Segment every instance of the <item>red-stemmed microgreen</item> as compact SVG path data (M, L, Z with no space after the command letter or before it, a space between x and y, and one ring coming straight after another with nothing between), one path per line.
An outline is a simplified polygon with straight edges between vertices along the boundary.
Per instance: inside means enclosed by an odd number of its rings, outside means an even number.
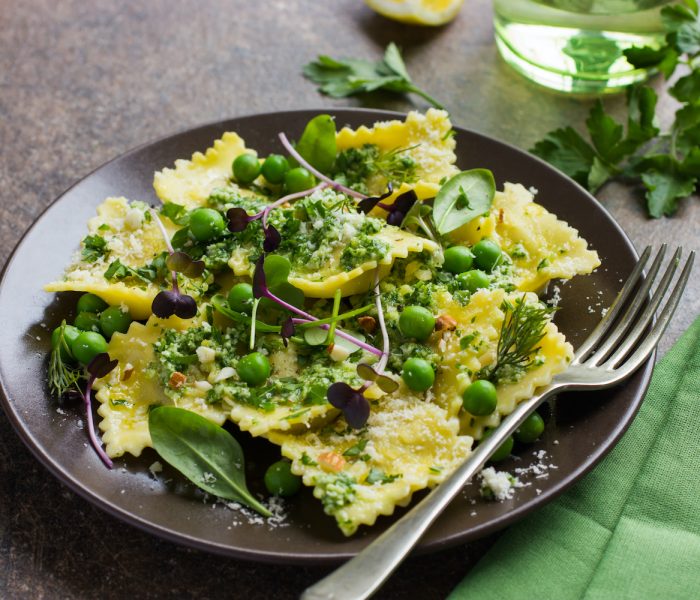
M85 391L82 395L85 407L88 433L91 444L96 452L98 456L107 468L111 469L114 466L111 460L104 451L95 433L92 412L92 389L96 379L104 377L112 371L118 364L118 360L111 360L107 353L102 353L95 356L87 366L88 378Z
M287 347L289 338L291 338L296 332L296 328L292 317L288 317L282 324L280 328L280 334L282 338L284 346Z
M294 147L283 132L279 132L278 136L282 144L290 155L302 166L315 176L318 179L334 189L347 195L355 198L364 199L365 195L350 188L342 185L325 175L315 168L306 160L302 156Z
M364 395L367 389L374 383L385 393L392 393L398 389L399 385L395 380L384 374L384 370L388 361L390 348L389 343L389 338L382 307L379 286L379 270L375 274L374 290L375 294L375 304L378 316L378 320L383 339L383 348L380 360L374 368L364 363L360 363L357 368L358 375L364 379L364 383L358 390L343 382L337 382L328 387L327 398L330 404L342 411L348 424L355 429L361 429L367 422L370 412L370 405L368 400Z
M180 292L178 282L178 271L189 277L197 277L202 275L205 266L203 261L196 261L183 252L175 252L169 237L157 213L153 208L149 210L162 235L169 255L166 263L172 277L172 289L159 292L154 299L151 306L152 311L158 318L166 318L175 315L183 319L192 319L197 313L197 303L191 296Z
M288 284L287 279L291 269L291 265L287 259L278 255L271 255L266 257L262 254L256 262L253 277L253 294L255 299L267 298L272 301L309 322L317 322L319 319L294 305L287 302L271 291L276 287L281 287L284 283ZM382 351L337 328L334 334L351 342L364 350L381 357ZM326 324L321 326L328 329L330 324Z
M298 199L303 198L327 187L329 187L327 183L321 183L309 189L287 195L268 205L261 211L253 215L248 215L244 209L239 207L233 207L228 210L226 214L228 221L228 229L232 232L237 233L245 230L249 223L257 220L261 221L264 235L263 248L265 252L272 252L278 248L281 242L281 236L277 229L272 225L268 223L268 218L272 210Z
M388 213L386 220L388 224L400 227L406 217L418 200L415 190L411 189L399 195L391 205L381 202L393 193L390 185L388 191L384 194L378 197L367 198L358 203L358 208L363 212L367 213L375 207L379 207Z
M327 393L327 398L330 404L342 411L345 418L349 425L355 429L360 429L366 425L370 412L370 403L364 395L364 391L368 388L370 384L363 385L360 389L356 390L348 384L344 382L335 382L329 386Z

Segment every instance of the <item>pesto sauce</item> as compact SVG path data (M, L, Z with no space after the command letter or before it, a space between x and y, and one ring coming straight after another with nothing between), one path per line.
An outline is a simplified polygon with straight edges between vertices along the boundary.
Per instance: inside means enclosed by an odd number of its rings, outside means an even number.
M316 405L325 405L327 389L333 382L342 381L355 386L362 384L350 362L336 363L331 360L325 349L313 348L299 355L297 377L280 377L273 374L262 386L251 387L234 375L214 384L206 394L207 403L217 403L224 400L246 404L267 412L281 406L302 409ZM176 398L185 392L187 385L175 390L168 384L172 373L177 371L188 376L188 380L197 381L206 380L212 369L220 370L226 367L235 369L241 357L250 351L247 346L249 331L247 325L240 324L221 330L204 322L201 326L181 331L166 328L154 345L155 357L154 367L167 395ZM276 334L258 335L256 350L268 355L283 350L281 338ZM196 350L203 346L216 352L214 360L204 365L200 361Z

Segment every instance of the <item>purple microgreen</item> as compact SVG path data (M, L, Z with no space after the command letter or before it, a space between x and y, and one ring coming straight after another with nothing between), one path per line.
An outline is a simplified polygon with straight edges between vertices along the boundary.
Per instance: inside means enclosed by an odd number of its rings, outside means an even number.
M271 291L270 289L288 283L287 278L292 267L287 259L278 255L271 255L267 257L261 255L256 262L253 275L253 294L255 298L267 298L309 322L320 321L316 317L285 301ZM382 356L382 352L370 345L343 331L336 329L335 334L349 341L363 349L378 356ZM331 325L325 324L320 326L328 330Z
M318 179L329 185L334 189L352 197L363 199L367 196L340 184L336 182L316 169L297 152L284 133L280 132L278 136L282 144L288 152L297 162L311 173Z
M275 227L271 225L267 225L264 229L264 237L263 248L264 252L272 252L276 250L280 245L282 240L279 231Z
M197 313L196 301L190 295L180 294L177 275L178 270L171 267L176 266L183 267L183 274L190 276L200 276L204 269L204 263L200 261L194 261L186 254L182 252L175 252L166 230L157 212L151 207L150 213L159 228L165 242L169 256L166 263L171 272L172 280L172 290L164 290L158 293L154 299L151 306L152 312L160 318L166 318L175 315L183 319L193 318ZM198 273L198 275L187 275L184 271L192 273Z
M295 334L296 330L293 318L289 317L282 323L280 333L285 347L289 346L288 345L288 340Z
M87 366L87 370L90 375L96 378L103 378L117 366L118 360L111 360L107 353L100 353L93 358L91 362Z
M400 226L406 216L410 210L418 200L416 192L412 189L411 189L399 195L391 205L380 202L376 205L389 213L386 219L388 224L396 226Z
M181 273L187 277L192 278L200 277L203 273L205 268L205 263L201 260L193 260L187 253L180 251L176 251L168 256L166 260L166 265L169 270L179 273Z
M102 446L95 433L92 411L92 388L96 379L102 377L110 372L116 366L117 360L111 361L108 354L104 353L96 356L88 366L88 371L90 375L87 382L85 392L82 396L85 407L88 433L91 444L100 459L108 469L113 469L113 463L102 448Z
M174 290L163 290L157 294L152 303L152 311L157 317L165 319L173 315L175 315L183 319L192 319L197 313L197 305L195 300L190 296L180 293Z
M354 389L346 383L342 382L337 382L328 387L327 398L330 404L343 412L345 418L349 425L355 429L360 429L365 426L369 417L370 411L369 401L364 397L364 387L359 390Z
M257 299L267 296L268 291L264 267L265 255L261 254L257 260L255 266L252 281L253 296Z
M233 207L228 210L226 214L228 222L227 226L230 231L235 233L245 230L248 224L253 221L261 218L261 214L259 213L255 215L248 215L244 209L239 207Z
M359 202L358 201L357 207L360 211L366 214L370 212L378 203L387 198L393 194L393 187L391 183L388 183L386 192L379 196L374 196L365 198Z

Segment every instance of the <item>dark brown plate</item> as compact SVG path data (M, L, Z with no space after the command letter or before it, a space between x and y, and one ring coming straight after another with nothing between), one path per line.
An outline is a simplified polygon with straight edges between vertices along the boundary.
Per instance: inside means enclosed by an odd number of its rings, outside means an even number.
M346 540L307 489L290 503L285 528L251 524L237 512L218 504L215 509L177 475L167 471L156 481L147 468L158 457L148 449L141 458L119 458L113 471L106 470L88 445L80 406L59 407L48 395L45 376L51 330L73 310L76 294L44 294L41 285L59 277L85 233L85 223L105 197L114 195L156 203L152 182L153 172L208 146L225 131L234 130L262 154L281 150L276 135L281 130L296 138L309 118L323 111L307 110L248 116L198 127L137 148L97 169L55 201L26 234L6 265L0 286L0 312L4 321L0 336L0 376L5 410L16 431L39 460L67 486L118 518L170 540L235 557L279 563L331 563L354 555L385 529L395 518L386 518ZM610 450L629 425L640 404L652 371L652 359L623 386L603 392L562 396L555 405L544 436L536 445L516 451L519 458L502 463L504 470L531 464L533 451L547 450L547 463L555 465L547 478L532 480L534 485L518 490L513 500L502 503L481 501L474 485L466 488L428 532L417 551L427 552L472 540L506 526L556 497L594 466ZM637 258L628 237L591 195L547 164L515 148L473 132L457 129L458 164L462 169L481 167L492 169L499 184L510 180L539 189L538 201L577 228L599 253L604 265L592 276L579 277L562 287L557 324L576 347L599 319L601 308L609 305ZM250 467L249 480L254 490L260 490L261 473L279 454L269 443L236 433L243 445ZM345 109L332 111L339 125L357 126L403 115L378 111Z

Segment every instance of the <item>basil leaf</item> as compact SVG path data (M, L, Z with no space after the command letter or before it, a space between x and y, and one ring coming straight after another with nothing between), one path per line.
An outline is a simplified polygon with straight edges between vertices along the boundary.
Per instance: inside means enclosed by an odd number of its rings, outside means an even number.
M442 186L435 199L433 209L433 217L438 233L445 234L456 229L489 210L495 193L495 183L492 171L485 169L476 169L462 172L454 176Z
M336 128L334 120L330 115L324 114L317 116L308 122L302 135L295 147L302 157L314 167L323 173L328 173L332 170L337 152L336 137Z
M264 516L271 516L270 511L254 498L247 488L245 478L243 453L239 444L227 431L194 412L170 406L159 406L149 412L149 430L154 448L163 459L201 489L216 496L241 503L251 508Z

